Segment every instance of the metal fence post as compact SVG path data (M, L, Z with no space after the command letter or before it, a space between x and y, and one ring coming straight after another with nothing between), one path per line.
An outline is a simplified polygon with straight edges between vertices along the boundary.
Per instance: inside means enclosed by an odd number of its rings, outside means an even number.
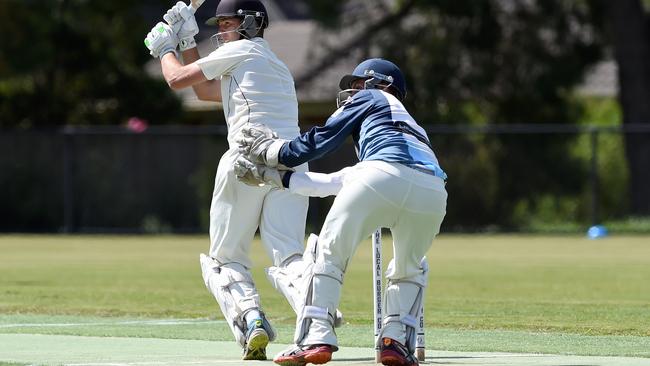
M73 160L74 156L73 135L64 128L62 131L63 139L63 216L64 220L63 225L63 233L70 233L74 232L74 194L73 183L74 175Z
M592 220L592 225L599 225L599 187L598 164L598 140L599 130L595 127L590 128L591 162L590 176L592 192L591 198Z

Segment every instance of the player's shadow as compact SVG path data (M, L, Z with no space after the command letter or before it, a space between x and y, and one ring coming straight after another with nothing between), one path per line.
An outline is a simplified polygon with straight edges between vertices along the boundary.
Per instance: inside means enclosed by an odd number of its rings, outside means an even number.
M358 358L333 358L332 361L351 362L371 361L375 361L373 357L360 357Z
M455 363L454 361L469 360L475 360L484 359L488 360L493 359L493 357L477 356L434 356L426 357L425 361L421 361L420 364L441 365L447 365ZM352 362L356 363L361 362L370 362L374 363L375 359L374 357L348 357L346 358L333 358L332 361L343 362ZM595 364L569 364L560 363L556 364L549 364L549 366L600 366ZM516 357L513 357L513 360L507 364L517 365ZM538 357L543 358L547 356L543 355L530 355L527 357ZM476 366L480 366L481 364L477 362Z
M438 357L434 356L432 357L427 357L425 361L421 361L420 364L429 364L434 365L438 364L443 365L449 364L449 361L468 359L474 359L474 360L483 358L486 359L491 359L491 357L471 356L440 356ZM374 357L359 357L357 358L336 358L331 361L346 362L374 362ZM550 365L548 366L600 366L593 364L563 364L559 363L560 364ZM513 361L512 365L517 365L516 361ZM543 355L539 355L539 357L544 357ZM478 363L477 366L481 366Z
M420 364L440 364L445 365L450 363L442 360L452 360L475 359L492 359L491 357L473 356L432 356L434 357L429 357L423 362ZM567 364L559 363L557 364L551 364L548 366L600 366L602 365L590 364ZM514 365L518 364L515 359L511 364ZM545 357L544 355L540 355L536 357ZM480 363L475 365L480 366ZM440 360L442 361L435 361Z

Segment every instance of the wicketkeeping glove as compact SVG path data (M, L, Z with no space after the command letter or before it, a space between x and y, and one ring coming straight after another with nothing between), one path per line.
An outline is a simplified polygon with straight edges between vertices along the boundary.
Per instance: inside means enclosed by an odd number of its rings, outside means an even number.
M248 185L253 186L264 186L264 181L260 173L257 168L259 166L240 156L236 161L234 165L234 172L238 180Z
M194 37L199 31L192 7L180 1L167 11L163 18L172 28L173 31L177 36L179 40L179 46L181 51L196 47L196 43Z
M263 124L250 124L243 126L235 140L239 146L238 151L248 159L255 163L263 164L270 167L275 167L279 164L278 159L279 151L286 141L279 139L277 134Z
M253 163L244 157L240 156L236 161L234 165L234 170L235 174L240 181L248 185L255 186L260 186L269 185L276 188L284 189L282 179L287 170L280 170L262 165Z
M172 52L176 53L176 48L178 44L178 40L176 36L172 31L170 26L162 22L158 22L147 35L144 41L145 46L149 49L150 53L153 57L161 57L167 53Z

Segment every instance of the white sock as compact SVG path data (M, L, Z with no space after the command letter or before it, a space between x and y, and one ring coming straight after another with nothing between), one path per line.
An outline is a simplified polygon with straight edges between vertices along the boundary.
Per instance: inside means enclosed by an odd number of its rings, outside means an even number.
M251 323L254 320L258 319L262 317L260 312L257 310L251 310L247 312L245 316L245 320L247 324Z

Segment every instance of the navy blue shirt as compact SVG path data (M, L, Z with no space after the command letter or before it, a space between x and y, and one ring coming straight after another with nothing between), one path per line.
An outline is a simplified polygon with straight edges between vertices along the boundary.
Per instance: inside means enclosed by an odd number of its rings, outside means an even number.
M343 106L333 113L323 126L318 126L283 145L279 153L279 162L289 167L297 166L311 160L319 158L340 147L348 136L352 136L361 162L375 160L398 163L432 174L446 180L446 173L442 170L432 149L425 131L419 126L397 98L389 93L376 89L358 91Z

